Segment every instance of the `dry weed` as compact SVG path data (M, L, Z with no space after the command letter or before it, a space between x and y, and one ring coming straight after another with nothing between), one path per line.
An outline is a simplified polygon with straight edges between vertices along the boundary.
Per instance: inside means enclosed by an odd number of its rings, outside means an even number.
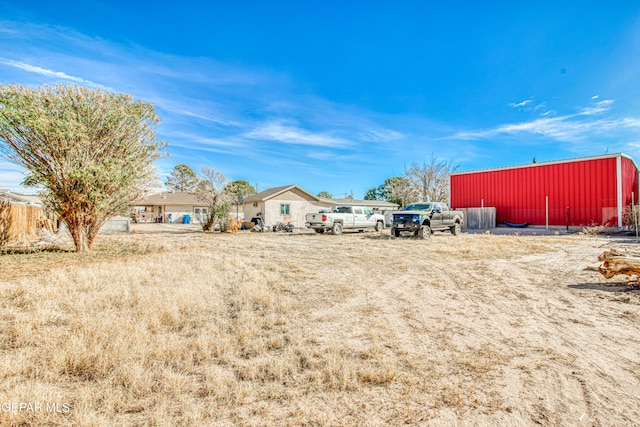
M474 335L475 342L466 346L455 322L450 321L451 309L439 313L434 301L447 299L472 306L473 300L450 282L443 269L434 268L435 263L455 258L469 266L490 258L509 259L548 251L553 239L491 236L433 236L430 242L361 236L272 235L240 232L236 234L135 235L102 237L91 254L41 253L0 256L1 353L0 402L46 402L60 404L61 411L3 412L0 423L21 425L356 425L421 424L450 412L462 419L475 411L490 415L502 409L505 397L497 384L510 350L494 347L480 334ZM637 316L622 313L621 319L631 323ZM415 253L420 257L397 256L401 253Z

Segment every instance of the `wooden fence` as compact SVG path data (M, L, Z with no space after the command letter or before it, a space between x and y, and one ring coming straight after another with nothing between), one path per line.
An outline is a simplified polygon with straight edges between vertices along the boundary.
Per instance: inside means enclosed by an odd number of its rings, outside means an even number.
M13 241L23 242L31 240L37 237L39 230L46 228L53 232L52 222L41 206L16 203L8 203L0 201L4 208L0 214L0 244Z
M492 207L487 208L470 208L456 209L464 212L464 219L463 228L470 229L492 229L496 228L496 208Z

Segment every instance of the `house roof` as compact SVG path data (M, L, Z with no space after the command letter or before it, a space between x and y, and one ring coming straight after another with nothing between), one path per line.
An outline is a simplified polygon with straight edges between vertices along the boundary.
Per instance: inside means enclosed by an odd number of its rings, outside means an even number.
M148 196L132 204L136 206L165 205L199 206L204 206L204 203L198 199L195 193L183 192L163 192Z
M244 198L245 203L251 202L264 201L268 200L286 192L290 190L295 189L305 194L311 198L317 201L326 201L317 197L296 185L288 185L268 189L256 194Z
M394 203L382 200L367 200L345 199L322 199L327 201L336 205L353 206L366 206L381 208L390 208L394 209L398 207L398 205Z
M42 200L36 195L30 195L12 192L4 189L0 189L0 199L4 199L14 203L23 203L37 205L42 205Z

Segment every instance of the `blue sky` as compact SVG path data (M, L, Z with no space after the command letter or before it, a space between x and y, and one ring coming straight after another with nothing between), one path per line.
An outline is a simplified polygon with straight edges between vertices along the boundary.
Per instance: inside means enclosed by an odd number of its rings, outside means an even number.
M461 171L542 161L624 152L640 162L640 3L575 1L545 2L326 1L322 2L279 1L139 2L132 1L0 2L0 84L80 84L129 94L154 104L161 121L156 133L169 144L169 155L156 163L162 181L177 163L188 163L196 172L204 165L221 170L229 180L244 179L262 189L295 183L314 194L325 190L337 197L352 193L357 198L414 162L430 161L431 156L458 164ZM0 159L0 187L19 191L24 172Z

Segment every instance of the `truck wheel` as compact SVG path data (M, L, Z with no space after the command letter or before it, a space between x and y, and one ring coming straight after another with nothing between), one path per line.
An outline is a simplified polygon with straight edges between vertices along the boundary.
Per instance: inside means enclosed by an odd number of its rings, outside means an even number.
M384 229L384 225L383 222L379 221L376 223L375 230L376 232L380 232Z
M431 230L429 226L425 225L424 225L418 230L417 234L418 238L423 239L428 239L431 235Z
M392 227L391 230L391 235L397 237L395 238L399 238L401 235L400 230L396 228Z
M334 223L332 227L332 234L336 235L340 235L342 232L342 224L340 223Z
M461 226L460 223L456 222L450 229L452 235L456 236L460 234L461 230Z
M323 234L325 230L323 229L315 229L315 232L318 234Z

